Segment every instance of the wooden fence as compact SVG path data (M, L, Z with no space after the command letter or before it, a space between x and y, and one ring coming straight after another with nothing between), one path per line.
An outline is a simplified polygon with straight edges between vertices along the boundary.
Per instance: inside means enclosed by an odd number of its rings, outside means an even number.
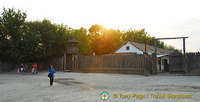
M49 70L47 69L51 66L49 65L53 65L56 70L63 70L63 56L52 56L54 57L42 58L38 59L34 62L27 62L23 64L26 64L28 68L27 71L30 72L31 72L32 66L32 64L36 62L38 66L38 70L40 71L41 70ZM8 72L14 70L16 70L19 66L20 68L20 63L16 64L18 63L10 62L0 62L0 72Z
M198 52L196 53L187 53L186 56L187 68L188 72L198 69L200 70L200 53Z
M132 54L126 55L121 55L113 54L115 55L111 55L95 56L79 56L78 59L78 64L79 68L78 69L82 71L97 72L108 72L131 73L142 73L148 71L150 71L152 68L152 62L151 58L147 57L146 57L143 55Z
M189 72L195 70L200 70L200 55L199 51L198 53L186 53L185 56L181 53L177 52L173 52L175 53L170 54L169 58L170 64L169 62L170 67L169 65L169 71L172 72Z
M49 70L47 69L51 66L49 65L53 65L56 70L63 70L63 62L64 64L63 60L63 56L52 56L54 57L41 58L36 61L36 62L38 65L38 70Z
M16 63L6 62L0 62L0 72L7 72L12 71L12 70L17 68L16 65Z
M171 53L169 56L169 72L184 72L185 71L184 66L184 57L182 53L178 52L173 52L175 53Z

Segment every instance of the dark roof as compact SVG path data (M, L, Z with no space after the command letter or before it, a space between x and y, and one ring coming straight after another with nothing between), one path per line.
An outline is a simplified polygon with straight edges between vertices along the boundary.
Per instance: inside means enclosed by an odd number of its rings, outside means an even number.
M73 43L78 43L79 41L74 38L71 39L66 42Z
M140 50L144 52L145 52L145 44L138 43L134 42L130 42L131 44ZM173 52L174 51L170 50L159 48L157 46L157 53L161 53L169 55L169 54ZM152 54L155 50L155 47L154 46L146 45L146 51L148 52L152 52Z

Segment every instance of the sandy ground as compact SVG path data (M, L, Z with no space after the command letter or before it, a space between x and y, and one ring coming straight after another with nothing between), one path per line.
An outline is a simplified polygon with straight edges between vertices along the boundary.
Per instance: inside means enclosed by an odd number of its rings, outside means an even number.
M200 76L185 76L164 74L158 75L147 76L135 75L117 74L95 73L85 73L63 72L57 72L53 88L49 86L49 79L47 76L48 72L41 72L36 75L32 75L31 73L27 73L23 75L14 73L14 72L7 73L0 74L0 102L103 102L149 102L199 102L200 98ZM109 99L106 101L101 100L100 94L105 91L109 93ZM183 96L179 99L178 98L179 96Z

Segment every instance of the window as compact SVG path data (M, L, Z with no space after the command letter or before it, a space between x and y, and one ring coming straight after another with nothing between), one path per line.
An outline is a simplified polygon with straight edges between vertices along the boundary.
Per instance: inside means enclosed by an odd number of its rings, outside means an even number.
M127 45L126 50L129 50L131 48L128 46Z

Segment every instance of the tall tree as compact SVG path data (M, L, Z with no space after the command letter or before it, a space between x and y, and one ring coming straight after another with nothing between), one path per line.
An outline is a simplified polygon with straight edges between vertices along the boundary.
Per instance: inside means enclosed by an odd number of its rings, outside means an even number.
M34 33L35 35L38 39L36 43L37 47L38 54L47 56L62 55L66 50L67 44L67 40L71 37L70 33L66 28L66 26L62 25L60 25L52 24L51 21L44 19L41 23L41 21L28 22L27 24L29 29L28 32Z
M113 53L118 47L119 49L119 47L122 43L122 39L120 39L122 35L122 33L118 30L110 29L106 29L105 32L104 32L102 37L100 41L101 41L101 44L99 45L103 51L102 54L108 54Z
M4 12L1 14L0 21L0 36L1 42L0 40L1 51L0 53L3 57L5 61L5 59L14 60L22 60L23 53L21 53L23 49L22 44L24 33L25 28L24 25L25 20L26 16L26 13L19 11L21 10L15 11L12 7L12 9L5 10L7 9L3 8Z
M88 36L90 40L89 43L90 48L91 46L92 52L94 52L98 55L102 54L102 50L104 50L98 45L101 45L100 39L101 41L102 37L102 36L105 30L105 27L101 26L102 25L94 24L96 25L92 25L89 29L89 33Z
M79 44L78 48L79 46L79 52L83 55L91 55L92 54L92 50L89 44L89 40L90 41L87 29L83 28L78 29L74 30L74 37L79 41L78 46Z
M89 42L89 46L91 46L92 51L96 53L97 55L108 54L114 52L116 49L117 48L122 44L122 38L121 40L122 33L118 30L108 29L100 25L95 24L97 25L92 25L89 30L89 36L90 40Z
M154 46L153 38L154 40L155 38L156 37L152 37L146 33L148 32L145 31L145 29L135 30L129 29L131 30L126 31L123 35L122 37L123 41L130 41L144 44L147 43L145 44ZM157 47L162 48L164 48L164 42L162 42L158 40L156 42Z

